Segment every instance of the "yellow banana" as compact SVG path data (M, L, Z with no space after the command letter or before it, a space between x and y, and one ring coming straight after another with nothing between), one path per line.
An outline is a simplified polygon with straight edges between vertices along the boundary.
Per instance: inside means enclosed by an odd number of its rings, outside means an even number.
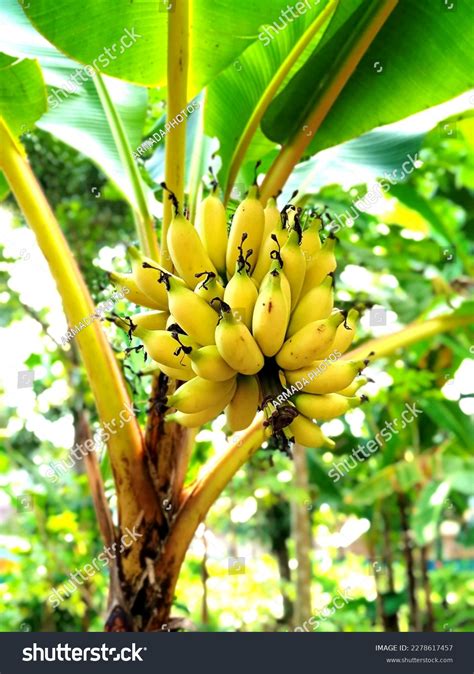
M370 381L366 376L360 376L355 378L351 384L338 392L340 395L349 396L349 397L354 396L359 389Z
M281 215L277 205L276 199L272 197L267 200L267 203L264 210L264 227L263 240L270 237L271 233L275 230L281 229L282 225Z
M280 222L273 230L270 235L262 240L261 248L259 254L258 260L252 273L252 277L258 285L261 284L262 280L271 268L272 260L272 251L279 251L286 243L288 239L288 232L285 228L280 217Z
M281 278L283 273L276 269L266 275L260 289L253 314L252 325L252 333L263 354L269 357L273 356L282 348L289 319L289 305L282 288Z
M307 267L310 267L317 254L321 248L321 242L319 233L322 225L322 221L319 217L315 217L309 224L307 228L303 231L301 245L303 251L306 259Z
M194 289L198 282L197 274L204 272L212 272L217 274L216 268L211 261L197 232L189 220L179 213L176 213L170 223L167 235L167 242L172 261L179 275L186 283L190 288Z
M166 375L171 378L179 381L183 381L187 382L196 377L195 372L186 368L182 367L178 369L178 368L169 367L163 364L158 364L158 369Z
M264 212L264 230L261 245L258 256L252 276L258 285L269 269L271 261L270 254L275 245L271 238L272 233L276 235L279 242L280 247L286 242L287 236L287 232L284 227L280 212L276 204L276 199L272 197L268 199Z
M111 272L108 275L110 280L115 286L121 290L127 290L126 298L133 303L147 308L159 310L163 309L162 303L156 302L143 292L140 289L134 279L132 274L126 274Z
M167 330L174 330L176 329L177 321L175 317L171 314L170 314L167 321L165 328Z
M312 263L306 270L305 278L301 292L301 297L314 287L320 285L327 275L336 270L337 262L334 253L336 242L336 238L330 234L326 239L319 252L316 254Z
M356 328L359 312L353 308L349 310L346 321L338 327L335 338L332 344L317 357L321 360L327 357L336 350L342 354L345 353L352 343L356 334Z
M182 335L166 330L150 330L142 325L136 325L130 317L125 319L115 315L110 320L127 332L131 340L133 334L141 339L145 347L129 347L126 351L138 351L144 348L146 352L158 367L162 371L170 377L183 380L191 379L196 376L191 366L191 362L187 354L191 351L192 347L196 348L197 344L186 335Z
M208 422L225 410L228 431L236 432L250 426L269 381L286 389L273 404L264 399L267 434L274 435L281 448L289 450L288 440L294 439L307 447L335 446L316 423L330 420L361 404L365 397L355 393L369 380L360 375L369 360L350 361L341 358L354 340L358 311L352 308L348 314L334 309L335 236L332 232L321 243L320 232L322 219L311 214L306 228L302 230L299 217L302 210L290 202L279 212L275 199L269 199L264 210L260 203L257 185L252 186L246 199L238 206L228 236L225 210L214 185L209 195L199 206L195 229L180 211L176 196L170 192L175 212L167 234L171 273L132 247L130 251L133 273L129 275L111 274L111 280L128 291L128 299L151 309L123 319L112 313L107 319L143 339L144 345L130 347L129 351L145 349L151 356L149 370L158 370L181 383L167 401L173 409L165 418L192 429Z
M296 387L295 391L304 389L308 393L321 394L337 392L350 385L354 379L368 364L369 360L348 361L335 360L337 361L316 360L309 366L296 370L285 370L285 377L288 384L292 386L292 390Z
M282 290L285 296L289 309L290 313L291 311L291 289L289 281L284 272L284 270L280 270L281 284Z
M256 374L264 366L264 358L254 338L246 326L241 322L236 320L232 313L231 308L225 303L221 303L221 319L216 329L215 334L216 344L220 354L223 358L236 372L249 375Z
M292 314L288 327L287 336L291 337L308 323L329 317L333 309L334 303L333 277L329 274L320 285L313 288L300 299Z
M207 302L210 303L216 297L222 299L224 295L224 288L220 282L216 279L216 275L212 272L203 272L197 276L200 278L205 277L204 280L200 281L195 288L195 293Z
M236 375L236 371L231 368L225 361L219 353L218 348L214 345L209 345L197 349L193 349L189 355L191 362L191 366L194 372L200 377L213 381L225 381Z
M179 387L172 395L168 397L167 405L187 414L199 412L221 403L224 408L232 398L236 388L236 378L231 379L223 382L216 382L207 380L200 377L195 377Z
M271 276L277 271L280 275L281 287L289 308L290 308L291 304L291 291L290 284L287 278L282 269L281 262L278 255L271 264L270 269L264 277L260 285L263 286L267 285L271 280Z
M306 263L306 259L303 251L299 243L300 235L297 229L292 229L290 233L287 241L280 252L283 263L283 270L289 282L291 290L291 310L295 307L299 298L305 277Z
M231 308L235 317L240 319L246 326L249 330L251 328L253 311L258 294L255 284L248 274L248 264L243 254L243 242L247 237L243 234L243 240L240 249L239 257L236 264L236 269L234 274L226 286L223 299Z
M313 361L319 358L319 354L326 350L334 341L338 327L344 320L345 316L343 312L338 312L333 314L328 318L310 323L297 332L285 342L276 357L277 364L283 369L296 369L308 365Z
M226 263L227 277L230 278L234 272L236 263L239 256L239 248L241 244L243 233L248 235L247 242L248 248L252 250L251 255L247 258L252 270L257 260L264 229L264 220L265 222L264 210L258 198L258 187L255 185L251 187L247 196L238 206L233 218L230 231L226 255Z
M306 447L315 448L323 447L334 448L336 444L330 438L326 437L318 425L303 415L299 414L292 422L289 426L289 429L298 443Z
M196 223L196 229L207 252L211 261L221 277L224 277L226 269L226 255L228 239L226 213L224 205L217 195L217 184L215 184L210 195L205 198L199 206Z
M319 395L308 393L299 393L292 398L293 403L299 412L310 419L315 419L318 421L327 421L342 415L348 411L361 405L364 401L366 397L348 397L335 393Z
M169 367L151 360L151 364L140 368L140 373L142 376L161 372L173 379L181 381L187 381L196 376L194 372L185 367L175 368Z
M168 309L168 300L165 288L159 283L159 279L162 269L155 261L150 258L144 256L133 246L129 246L127 251L131 260L132 271L133 277L141 291L159 305L160 309Z
M194 292L188 288L175 281L174 277L164 273L161 278L162 282L166 285L168 292L168 297L170 313L174 316L177 322L185 332L189 335L200 345L215 344L215 330L219 316L208 303Z
M232 399L227 406L225 410L227 421L227 426L231 432L236 432L247 428L253 420L256 414L260 398L260 391L258 379L253 376L239 376L237 379L237 387Z
M165 330L168 322L169 314L163 311L150 311L148 312L144 312L131 316L131 319L134 325L151 330Z
M140 326L132 327L132 331L134 335L139 337L143 342L147 352L153 360L161 365L192 373L191 362L187 353L192 347L196 348L197 344L190 338L186 335L179 335L177 339L172 332L165 330L150 330ZM123 327L122 319L116 319L115 322Z
M165 421L170 422L176 422L187 428L198 428L204 424L210 422L220 414L223 410L223 409L220 403L199 412L188 414L178 411L172 413L168 413L165 417Z

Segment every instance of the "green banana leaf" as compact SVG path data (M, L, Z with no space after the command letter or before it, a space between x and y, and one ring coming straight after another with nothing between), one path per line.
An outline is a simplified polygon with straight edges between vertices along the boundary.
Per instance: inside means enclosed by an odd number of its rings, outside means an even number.
M472 8L469 3L456 3L454 12L441 2L423 3L416 0L405 0L399 3L375 39L324 121L308 149L309 155L357 137L369 130L401 119L452 98L474 86L473 52L469 32L466 28L472 22ZM305 65L272 103L262 122L263 131L272 141L284 143L304 125L308 112L314 108L324 90L326 79L332 68L337 68L337 58L345 44L355 36L354 27L362 12L360 0L348 0L340 5L327 33Z
M20 136L30 130L45 111L47 106L46 99L46 90L40 67L37 61L32 59L17 59L6 54L0 53L0 117L4 118L9 128L15 135ZM2 171L0 171L0 202L9 194L9 187Z
M334 147L324 150L296 165L282 192L282 201L288 200L292 193L297 189L303 194L317 193L321 188L330 184L341 184L347 189L353 186L368 183L400 169L409 156L416 159L428 133L441 133L440 129L446 123L460 125L472 116L472 111L465 109L472 106L472 95L468 94L413 115L408 118L373 130L355 139ZM423 214L431 226L435 240L442 245L453 245L444 224L433 210L426 199L424 201L418 194L417 199L424 210ZM414 192L403 181L390 187L390 196L396 196L409 207L409 203L402 196Z
M62 52L84 64L96 64L100 72L131 82L147 86L163 86L166 82L167 25L170 14L175 11L177 0L116 0L111 5L110 0L83 0L79 12L75 3L58 2L54 0L35 0L24 7L27 15L40 32ZM257 3L249 2L238 7L230 0L211 2L207 0L194 0L190 5L189 99L193 97L222 70L229 65L258 37L259 27L272 16L278 17L280 10L288 4L282 0L261 0ZM132 38L126 36L127 30L136 37L131 45Z
M55 109L48 112L38 123L39 128L47 131L88 157L101 168L106 175L115 183L132 206L137 209L136 197L128 175L123 165L102 105L92 80L88 80L81 86L81 96L71 96ZM147 94L145 90L115 79L105 77L104 81L116 110L125 128L132 151L140 144L142 131L146 116ZM147 194L149 206L153 209L154 199L152 193L148 189ZM131 93L131 87L136 90Z
M69 77L80 70L78 64L63 55L34 29L15 0L2 0L0 7L0 42L6 53L19 57L36 58L41 66L45 81L51 87L48 99L51 108L37 123L38 127L54 135L92 160L117 186L132 206L137 207L134 190L120 158L118 150L94 85L90 78L81 84L81 79L77 77L78 86L73 89ZM147 93L145 89L105 76L106 86L123 123L132 151L140 144L147 109ZM152 193L148 189L147 197L151 210L156 213L157 209Z
M355 139L334 147L322 151L296 165L282 192L281 201L286 202L297 188L301 194L315 194L323 187L332 184L341 184L347 189L353 186L372 182L396 170L400 171L402 164L411 156L415 161L427 135L433 128L443 124L446 117L459 121L469 117L471 113L465 109L471 104L469 95L463 95L454 100L419 113L401 121L375 129ZM428 219L432 225L435 238L443 245L449 245L444 225L434 213L430 221L432 210L429 206L430 215ZM404 185L403 180L398 184L390 187L390 195L399 189L400 196L413 190ZM268 169L276 154L275 148L262 161L262 171ZM248 161L241 171L242 175L253 176L254 161ZM418 196L425 206L430 203Z
M0 52L0 114L5 120L12 132L19 136L31 128L46 110L46 90L38 62L30 59L19 60Z
M303 194L315 194L323 187L330 184L342 184L347 188L364 183L369 183L400 167L410 154L414 158L420 149L425 135L424 131L411 131L405 126L401 127L398 123L372 131L344 144L328 149L297 165L285 185L282 196L284 201L297 189Z
M327 5L329 0L319 3L277 33L268 28L268 33L261 33L262 37L253 44L230 66L211 82L207 89L205 119L205 131L207 135L219 137L222 167L219 173L219 182L226 188L229 167L233 152L260 99L278 70L282 65L295 45ZM274 143L265 138L261 131L257 131L247 152L247 159L254 163L274 147ZM302 67L320 40L327 27L327 23L318 31L290 69L280 88L284 86L298 69Z

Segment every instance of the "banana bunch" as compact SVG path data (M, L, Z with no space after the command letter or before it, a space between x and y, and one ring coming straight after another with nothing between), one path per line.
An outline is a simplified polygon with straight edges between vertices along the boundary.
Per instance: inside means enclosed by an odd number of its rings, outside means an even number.
M259 199L257 186L253 185L236 210L228 230L225 208L215 187L199 206L196 227L185 217L173 193L174 214L167 233L167 245L173 265L173 274L132 247L128 248L132 269L131 274L110 274L116 286L128 288L131 301L150 310L116 322L142 341L146 351L161 372L181 383L166 400L170 410L166 418L188 427L198 427L225 412L229 431L234 432L248 428L258 409L264 409L267 432L281 448L293 440L310 447L334 447L334 442L325 436L318 423L332 419L361 404L366 397L355 395L367 380L360 375L368 361L340 360L355 338L358 310L343 312L334 308L335 236L331 233L321 241L321 219L314 215L302 226L300 209L290 203L279 212L275 199L270 199L264 208Z

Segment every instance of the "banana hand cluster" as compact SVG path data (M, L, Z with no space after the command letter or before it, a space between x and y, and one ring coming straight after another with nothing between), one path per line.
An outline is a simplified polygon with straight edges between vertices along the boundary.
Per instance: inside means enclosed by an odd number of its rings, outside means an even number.
M365 397L355 395L367 379L359 376L368 361L344 361L339 359L352 343L359 314L354 308L347 313L334 309L333 273L336 268L335 248L337 239L330 233L322 242L320 237L321 221L317 215L301 226L301 209L289 204L280 212L272 198L263 209L255 184L236 210L228 231L225 209L217 194L216 185L199 206L196 228L183 214L175 197L171 194L175 212L166 237L174 272L167 271L154 261L144 257L133 247L128 248L132 266L132 274L111 274L111 280L120 287L128 287L131 301L152 310L116 322L142 341L146 351L162 372L182 383L166 401L171 412L166 417L188 427L196 427L210 421L225 410L229 432L243 430L251 423L258 409L264 409L268 432L280 446L293 440L310 447L334 446L333 441L325 436L318 423L332 419L361 404Z

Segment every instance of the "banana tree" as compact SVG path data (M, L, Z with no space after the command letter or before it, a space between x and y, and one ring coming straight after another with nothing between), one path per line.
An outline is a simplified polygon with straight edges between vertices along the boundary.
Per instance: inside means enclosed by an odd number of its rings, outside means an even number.
M326 0L316 3L299 3L291 10L281 1L244 2L237 13L229 0L210 4L201 0L117 0L112 15L107 0L83 0L80 8L51 0L4 0L1 7L0 104L0 177L8 185L42 249L61 296L68 323L72 328L95 311L92 298L73 254L30 167L20 136L35 124L86 154L114 182L133 211L140 251L131 251L140 271L154 269L164 292L174 283L182 288L181 250L174 237L176 220L187 212L194 219L203 195L203 180L211 163L216 177L208 190L214 198L220 187L225 205L249 189L257 221L263 226L263 207L297 180L301 189L284 210L284 224L290 222L298 254L303 234L295 223L315 184L321 186L330 167L364 166L366 179L401 165L419 147L423 134L441 118L435 110L419 133L399 129L371 130L395 123L460 95L472 86L471 49L462 27L469 21L469 9L460 3L455 12L440 3L427 7L413 0ZM151 382L151 406L144 429L134 416L107 440L117 496L119 525L115 526L101 485L91 484L101 531L107 545L129 528L140 534L111 571L106 630L156 631L168 625L180 569L195 532L216 499L243 464L268 440L269 416L260 410L228 448L203 467L197 479L189 484L185 475L196 432L178 414L170 419L166 403L183 385L177 374L161 366ZM116 418L131 404L131 392L101 323L96 320L75 336L102 424ZM395 354L403 347L473 322L471 314L463 309L417 322L389 337L374 340L345 353L340 363ZM245 237L232 234L237 215L229 233L234 249L220 280L229 281L236 261L241 271L255 266L242 249ZM148 97L165 102L162 115L156 115L144 134ZM255 259L259 240L247 220L245 235L255 239ZM228 320L225 301L220 303L221 326ZM187 347L181 330L176 331L181 350ZM291 348L281 362L293 366ZM306 445L318 446L317 435L310 435ZM333 248L334 237L329 235L324 246ZM192 244L201 245L183 225ZM276 431L284 432L292 414ZM436 78L428 82L426 72L436 72Z

